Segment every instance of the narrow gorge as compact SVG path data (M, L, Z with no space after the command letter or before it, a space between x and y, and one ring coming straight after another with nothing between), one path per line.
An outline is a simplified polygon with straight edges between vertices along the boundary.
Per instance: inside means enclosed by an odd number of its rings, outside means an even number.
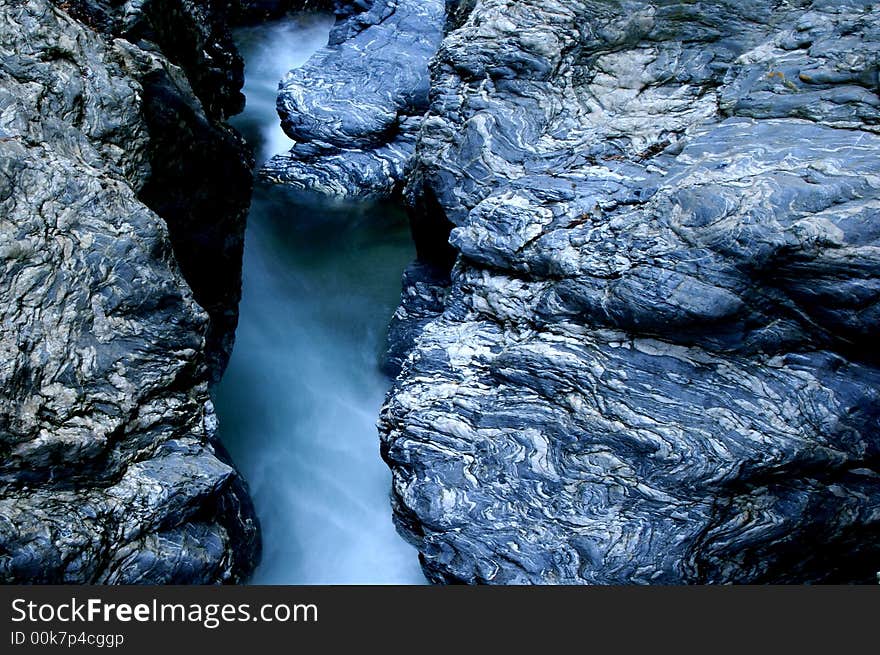
M864 0L129 0L0 0L0 581L18 583L382 583L553 584L871 583L880 571L880 364L873 348L880 321L880 6Z
M378 368L388 322L398 302L401 272L415 255L404 214L390 203L335 202L264 181L255 185L247 227L240 317L232 359L215 396L222 438L249 483L264 535L263 559L252 582L270 584L424 584L415 551L394 531L388 499L390 473L378 455L375 421L389 384ZM237 30L234 36L246 64L246 109L230 122L256 147L257 166L291 146L279 123L275 107L279 81L290 68L303 63L327 42L333 16L308 14Z

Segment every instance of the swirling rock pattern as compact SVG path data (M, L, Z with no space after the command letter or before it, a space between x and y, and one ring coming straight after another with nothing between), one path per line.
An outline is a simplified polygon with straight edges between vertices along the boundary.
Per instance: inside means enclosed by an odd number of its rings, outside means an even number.
M880 316L880 96L880 9L865 1L473 0L447 3L443 40L430 63L429 106L421 116L421 100L401 113L401 90L417 78L398 75L369 44L397 53L412 44L410 31L370 32L376 14L396 3L357 3L329 49L287 80L278 102L287 131L302 143L270 166L270 176L337 196L388 192L403 178L421 263L405 274L403 301L392 325L389 370L401 370L379 419L383 455L393 471L393 505L399 530L420 549L425 573L436 582L498 583L873 582L880 563L880 361L873 349ZM394 166L382 159L394 121L413 125L414 158L408 144ZM408 3L379 23L391 25ZM419 41L418 60L431 48Z
M711 1L476 0L464 22L446 37L432 65L431 106L423 121L407 193L413 205L432 209L421 220L452 223L450 241L459 254L441 315L424 323L379 421L383 453L393 472L393 503L399 528L420 550L425 571L434 581L480 583L872 582L880 563L880 451L880 370L872 345L878 337L880 262L879 8L867 1Z
M106 42L121 39L137 47L129 49L129 73L141 87L143 120L149 133L148 152L150 172L137 197L166 221L178 265L199 304L210 317L206 349L212 380L218 380L226 365L233 346L240 296L244 227L251 194L253 162L250 147L222 121L243 108L243 62L233 46L228 23L239 16L239 0L135 0L125 3L108 3L97 0L55 0L58 5L83 24L97 31Z
M207 388L209 373L205 355L208 315L197 303L178 269L166 223L139 198L154 178L151 163L157 124L148 122L150 95L140 78L171 79L206 123L207 119L183 72L152 48L148 50L90 27L43 0L0 1L0 321L0 580L7 582L96 583L199 583L239 581L247 577L259 554L259 532L244 484L215 439L216 423Z
M439 47L446 17L444 0L373 0L340 9L328 45L300 68L290 71L281 84L277 106L284 130L296 143L289 153L275 157L264 166L262 173L269 180L342 198L386 197L400 187L412 162L421 115L427 110L430 81L428 63Z

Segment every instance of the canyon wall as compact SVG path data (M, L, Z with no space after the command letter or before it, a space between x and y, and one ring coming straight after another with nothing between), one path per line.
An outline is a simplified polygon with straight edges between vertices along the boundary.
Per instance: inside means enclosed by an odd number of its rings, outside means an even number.
M93 1L0 0L0 317L0 581L9 582L74 583L192 583L237 582L246 579L260 556L259 528L244 484L219 443L207 385L222 372L231 345L240 287L242 237L251 181L249 149L222 121L241 107L242 66L227 35L222 2L144 1L121 4Z
M410 209L420 260L405 276L403 300L393 325L392 371L401 370L379 420L383 454L393 473L393 505L398 528L419 549L426 574L436 582L497 583L869 582L880 568L878 447L880 369L873 345L880 316L880 189L878 68L880 64L880 13L873 3L860 1L490 0L444 3L442 21L433 3L375 0L337 27L330 47L287 79L278 101L283 123L299 144L265 170L270 178L340 196L402 194ZM389 59L369 49L386 38Z

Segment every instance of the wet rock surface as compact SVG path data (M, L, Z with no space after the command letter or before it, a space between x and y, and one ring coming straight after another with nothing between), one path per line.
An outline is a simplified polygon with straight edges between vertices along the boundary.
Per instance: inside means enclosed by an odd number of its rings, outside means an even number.
M164 79L175 88L167 98L184 99L206 125L223 111L201 104L183 69L171 63L157 47L112 36L112 28L98 21L100 2L86 18L81 5L68 12L43 0L0 2L0 212L0 350L0 580L7 582L76 583L202 583L242 581L259 558L259 531L244 484L216 439L216 421L208 393L209 361L205 351L210 317L197 303L181 273L167 223L144 202L156 177L155 147L166 137L150 119L151 80Z
M383 453L394 473L393 503L399 528L420 549L425 572L437 582L507 583L873 582L880 555L878 496L878 361L870 345L877 339L880 182L878 107L879 11L869 2L732 2L523 0L450 3L445 38L431 61L430 103L423 116L413 104L415 155L389 174L356 177L389 143L383 136L397 115L402 80L351 37L288 79L279 101L290 135L301 141L289 159L273 161L269 175L333 194L389 191L378 179L405 180L417 246L428 265L442 261L446 236L456 252L448 287L417 267L409 270L391 338L406 345L390 356L402 369L379 420ZM408 47L408 36L396 31L391 49ZM368 83L370 103L352 100ZM321 114L320 126L302 117ZM356 55L358 66L338 66Z
M429 79L428 62L439 46L445 23L445 3L441 0L377 0L369 2L342 3L327 46L300 68L290 71L281 84L278 107L284 130L296 142L289 153L275 157L262 169L266 179L341 198L383 197L398 191L412 162L417 133L428 102Z
M399 525L421 549L425 570L437 581L504 583L871 582L878 562L878 368L869 344L877 338L878 266L878 12L869 3L506 2L478 1L466 21L446 38L432 68L432 105L421 130L410 196L432 195L453 226L449 240L459 253L443 315L425 325L382 414L383 449L394 474L394 503Z
M241 111L245 100L240 90L243 83L243 63L232 42L228 24L239 17L239 3L235 0L145 0L119 5L98 0L68 0L56 3L78 20L97 31L106 40L121 39L135 47L126 46L130 75L141 85L143 119L149 133L148 154L151 172L137 196L167 222L177 262L199 305L207 311L210 318L206 352L213 382L222 374L232 350L240 297L244 228L251 193L253 160L250 149L238 134L226 126L224 119Z

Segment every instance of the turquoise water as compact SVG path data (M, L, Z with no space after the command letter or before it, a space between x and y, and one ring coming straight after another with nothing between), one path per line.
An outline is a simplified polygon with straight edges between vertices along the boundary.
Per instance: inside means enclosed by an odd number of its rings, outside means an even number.
M424 584L415 550L400 538L393 527L389 501L390 475L379 454L375 422L389 383L377 369L387 325L399 299L401 271L415 256L405 217L393 205L336 203L294 195L281 186L260 183L255 190L246 235L242 299L235 347L227 372L214 393L224 442L249 483L263 529L264 555L252 582L260 584ZM231 122L256 146L258 163L292 144L280 129L274 107L278 79L325 44L332 20L325 16L306 16L240 30L235 36L246 63L247 109Z

